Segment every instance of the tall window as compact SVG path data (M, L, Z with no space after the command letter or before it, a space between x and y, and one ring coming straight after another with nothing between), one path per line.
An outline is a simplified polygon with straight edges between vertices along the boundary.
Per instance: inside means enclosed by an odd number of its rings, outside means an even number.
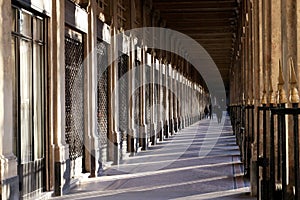
M118 0L117 9L117 18L119 27L117 28L119 28L123 27L124 29L124 25L126 20L124 16L124 14L126 10L124 6L124 0Z
M16 144L15 151L21 163L26 163L43 157L44 153L44 94L45 46L45 30L44 19L24 10L13 7L12 10L13 19L12 28L12 56L15 75L14 90L15 96L14 100L15 106L14 116L16 120L15 137Z

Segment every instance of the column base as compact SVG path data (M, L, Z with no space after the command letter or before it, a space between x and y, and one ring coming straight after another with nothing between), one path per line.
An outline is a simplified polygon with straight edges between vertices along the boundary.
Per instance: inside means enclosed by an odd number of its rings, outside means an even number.
M174 132L177 133L179 128L178 126L179 122L178 124L178 118L174 118Z
M142 150L146 150L148 149L148 145L147 130L147 125L143 124L144 125L140 125L140 129L139 134L140 132L139 136L140 146L142 149Z
M188 127L188 124L187 117L183 117L184 124L184 128Z
M54 150L55 150L55 156L57 161L55 161L54 168L54 174L55 178L54 183L54 192L55 196L60 196L69 192L70 191L70 187L71 175L70 177L71 171L71 163L69 157L69 149L68 145L64 145L60 146L56 146Z
M97 170L99 166L100 150L99 143L95 141L99 141L98 137L96 136L86 136L85 142L84 143L85 153L84 157L85 156L83 172L88 172L90 173L89 177L96 177Z
M157 124L153 123L151 124L150 125L150 139L151 145L156 145L157 143L157 129L156 131Z
M164 124L164 134L165 138L169 138L169 122L167 119Z
M136 135L137 137L137 133L135 129L130 129L128 130L127 141L127 151L131 154L136 153L137 151L137 144L136 144L137 142L136 137L137 139Z
M121 155L121 146L120 144L121 140L121 136L120 132L116 131L112 131L114 132L111 132L108 142L108 161L112 161L113 165L118 165L120 163Z
M187 115L185 122L186 120L186 127L190 126L190 119Z
M157 125L157 132L159 139L159 141L163 141L164 139L164 125L163 121L159 121Z
M182 117L180 117L180 129L184 129L184 118Z
M89 178L94 177L98 177L102 175L104 170L103 167L103 162L106 162L102 160L102 151L100 147L96 148L91 150L90 157L91 163L90 170L90 174Z
M7 156L0 155L0 171L1 175L0 186L0 199L18 199L20 198L19 189L19 178L17 174L17 164L16 157L12 154Z
M169 131L170 135L173 135L174 133L174 119L170 119L169 122Z
M181 127L181 117L179 117L178 116L177 121L178 125L177 123L178 130L179 132L182 128Z
M122 139L120 143L121 158L120 158L121 160L124 159L128 158L130 154L129 154L127 150L128 148L128 136L127 132L123 132L122 134L121 132Z
M251 193L250 191L252 197L253 196L257 196L257 161L251 161L250 171L251 170L250 177Z
M70 190L70 180L71 182L70 173L70 159L65 160L67 161L59 162L55 162L55 192L54 190L55 196L60 196L64 194L67 194Z

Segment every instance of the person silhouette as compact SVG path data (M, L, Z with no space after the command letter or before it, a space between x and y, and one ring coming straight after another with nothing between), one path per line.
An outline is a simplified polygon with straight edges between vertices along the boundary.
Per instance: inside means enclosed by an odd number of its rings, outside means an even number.
M222 117L222 110L220 106L216 106L216 110L215 108L216 112L217 118L218 123L221 123Z
M213 118L212 105L210 103L209 108L209 115L210 119L214 119Z
M204 112L206 120L208 117L209 111L207 106L205 106Z

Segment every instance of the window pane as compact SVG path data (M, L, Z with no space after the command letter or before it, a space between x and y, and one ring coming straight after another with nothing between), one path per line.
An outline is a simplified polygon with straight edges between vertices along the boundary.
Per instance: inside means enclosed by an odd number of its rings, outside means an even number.
M31 32L32 24L32 18L30 14L23 12L20 11L20 21L19 19L20 25L20 33L27 36L31 37L32 35L32 30Z
M43 47L35 43L34 48L34 58L33 56L34 62L34 80L33 78L34 84L34 133L35 159L38 158L42 158L43 156L43 136L44 132L43 125L43 94L43 78L42 80L43 74Z
M11 24L12 31L16 31L16 9L14 8L12 8L12 26Z
M43 41L43 20L39 18L34 18L34 30L33 28L34 33L32 34L34 34L34 38L35 40L39 40Z
M17 118L18 106L17 95L18 97L17 90L17 79L13 79L13 116L14 121L13 128L13 152L16 156L17 154ZM12 54L12 58L11 61L13 73L13 77L17 77L16 64L16 40L13 36L12 38L11 45Z
M32 64L31 57L32 59L31 43L21 40L20 41L20 84L19 82L20 88L20 115L21 137L21 162L23 163L32 160L32 139L31 141L32 135L32 100L31 95L32 97L31 84Z

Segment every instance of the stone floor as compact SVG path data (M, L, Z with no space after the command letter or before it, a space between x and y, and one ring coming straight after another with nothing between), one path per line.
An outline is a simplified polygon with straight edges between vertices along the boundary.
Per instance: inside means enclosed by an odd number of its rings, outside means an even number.
M240 154L233 135L228 116L224 116L221 124L217 123L216 119L210 120L208 119L202 120L181 131L165 141L157 145L152 147L147 151L138 153L138 155L127 159L118 166L114 166L105 171L105 175L101 177L82 180L68 195L52 199L100 199L113 200L174 199L178 200L189 199L193 200L209 199L213 200L222 199L256 199L249 196L249 182L243 176L243 166L240 160Z

